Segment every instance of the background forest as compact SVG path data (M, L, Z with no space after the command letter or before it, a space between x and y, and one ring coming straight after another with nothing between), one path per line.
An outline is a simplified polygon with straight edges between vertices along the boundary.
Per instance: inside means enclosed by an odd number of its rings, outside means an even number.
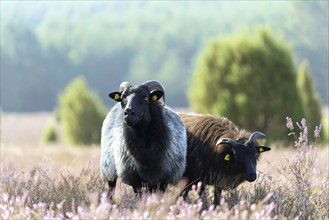
M166 86L168 105L176 107L188 107L187 91L200 52L211 38L225 36L243 31L252 31L258 26L264 26L277 36L281 36L292 48L296 68L304 58L308 60L314 82L323 104L328 105L328 1L245 1L232 3L228 1L208 1L204 2L188 1L181 2L131 1L127 2L117 1L47 1L43 2L37 1L1 1L1 107L3 111L13 111L17 112L53 110L57 104L58 95L68 83L78 76L83 75L91 89L96 92L107 105L113 104L106 99L108 92L117 89L120 82L126 80L136 84L148 79L158 79Z

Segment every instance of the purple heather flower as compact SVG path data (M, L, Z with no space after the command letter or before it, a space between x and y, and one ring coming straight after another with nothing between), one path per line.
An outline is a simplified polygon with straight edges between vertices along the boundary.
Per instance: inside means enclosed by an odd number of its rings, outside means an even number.
M303 124L304 131L303 129L303 136L302 137L305 143L308 143L308 136L307 138L308 134L308 129L305 123L305 127Z
M200 192L201 190L202 184L201 180L199 183L198 181L197 187L197 191Z
M291 118L287 117L286 116L287 124L286 122L286 127L291 130L295 129L294 128L293 123Z
M303 117L301 121L302 127L303 128L307 127L306 126L306 119L304 118Z
M311 187L312 185L312 181L310 180L306 180L306 183L307 187Z
M315 127L314 133L314 137L317 138L321 137L320 136L321 131L322 127L322 124L320 124L320 125Z

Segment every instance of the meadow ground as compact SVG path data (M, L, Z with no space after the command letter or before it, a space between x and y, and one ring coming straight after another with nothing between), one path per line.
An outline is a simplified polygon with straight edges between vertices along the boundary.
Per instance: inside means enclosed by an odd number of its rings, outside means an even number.
M315 148L313 131L309 131L308 136L309 140L306 144L305 130L301 129L302 135L297 140L298 149L294 147L294 141L284 144L271 144L272 150L263 154L258 164L258 179L253 183L243 183L236 190L224 191L220 206L215 207L211 205L212 193L212 188L208 187L208 194L199 199L197 186L190 192L188 201L177 198L179 191L178 186L172 186L163 194L145 192L141 198L136 199L130 187L119 183L112 202L106 196L107 186L99 177L99 168L100 148L96 146L85 146L75 147L67 146L61 139L58 144L50 145L41 144L41 134L46 125L53 120L53 115L48 113L37 114L3 114L1 118L1 169L0 192L0 219L7 219L93 219L215 219L289 219L293 218L304 219L329 219L329 179L328 144L321 144ZM295 130L298 135L299 131L295 126Z

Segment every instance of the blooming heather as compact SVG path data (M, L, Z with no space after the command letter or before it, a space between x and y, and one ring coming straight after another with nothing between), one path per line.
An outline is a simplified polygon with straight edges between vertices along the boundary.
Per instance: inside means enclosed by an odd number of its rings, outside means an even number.
M291 118L287 117L286 116L287 124L286 122L286 126L289 130L293 130L294 128L293 123Z

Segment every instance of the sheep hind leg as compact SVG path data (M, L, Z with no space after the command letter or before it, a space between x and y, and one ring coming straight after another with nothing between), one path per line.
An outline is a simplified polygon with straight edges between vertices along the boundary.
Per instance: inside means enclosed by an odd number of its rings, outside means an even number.
M142 188L143 186L139 184L138 185L134 185L133 188L134 193L136 198L137 199L141 198L142 194Z
M183 189L181 191L179 195L179 197L183 197L185 201L187 199L188 193L191 189L191 188L192 187L188 186Z
M184 199L185 200L187 201L192 198L189 198L189 193L192 189L193 187L194 186L192 185L197 186L200 181L201 183L201 184L200 188L195 188L198 190L199 198L200 198L204 197L206 193L206 189L205 187L206 185L204 180L199 180L199 182L195 181L189 182L185 188L180 192L179 196L183 197Z

